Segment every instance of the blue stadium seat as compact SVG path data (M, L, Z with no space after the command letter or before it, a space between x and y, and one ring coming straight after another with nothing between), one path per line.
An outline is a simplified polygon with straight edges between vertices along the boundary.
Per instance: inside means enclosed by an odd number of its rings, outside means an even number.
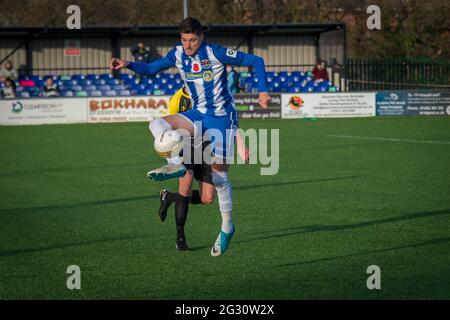
M130 86L134 86L136 84L136 80L134 79L125 79L127 80L123 80L125 84L126 85Z
M295 71L291 73L291 76L296 77L301 77L302 76L301 72L297 71Z
M323 81L318 84L319 86L328 88L333 85L332 84L330 81L329 81Z
M30 93L26 91L21 91L23 92L19 92L19 94L18 94L20 98L28 98L30 97Z
M63 97L72 97L74 96L73 91L69 90L64 90L63 92L62 90L60 95Z
M79 85L74 85L70 86L63 86L69 88L73 91L81 91L84 89Z
M106 85L106 81L103 79L96 79L98 80L93 80L93 84L97 86Z
M89 74L87 75L86 75L85 79L92 80L92 81L100 79L99 78L99 76L95 74Z
M111 86L117 85L121 84L121 81L118 79L109 79L108 81L107 79L107 84Z
M300 88L300 91L303 93L313 92L314 91L314 87L310 87L307 86Z
M142 96L149 96L153 94L152 90L148 89L146 90L140 90L136 92L137 95Z
M71 86L78 85L78 84L77 80L62 80L62 85L65 86Z
M322 86L316 86L314 89L315 92L328 92L328 87Z
M23 87L19 86L17 87L16 88L16 93L18 93L26 91L26 87Z
M133 75L131 74L120 74L119 78L124 81L134 79Z
M31 98L32 97L39 97L41 92L38 90L34 90L32 91L28 91L28 92Z
M88 96L93 97L97 97L102 96L102 92L101 92L97 90L92 90L94 91L89 91L88 94Z
M83 86L83 90L88 91L93 91L97 90L96 86L94 85L86 85L88 86Z
M105 80L113 79L113 76L110 74L100 74L99 78Z
M307 82L305 86L306 87L310 87L314 88L316 85L317 87L317 85L314 80L311 80Z
M86 76L79 74L75 74L71 76L72 81L73 80L76 80L78 83L86 78L84 77Z
M132 93L128 90L122 90L120 91L119 92L119 96L130 96L131 94Z
M119 91L126 90L125 87L126 86L120 85L115 85L111 87L112 90Z
M106 91L102 91L102 95L107 96L116 96L117 94L115 90L104 90Z
M29 77L31 81L32 80L36 82L41 81L42 81L44 80L42 76L39 76L33 75Z
M98 90L103 91L107 91L111 90L111 86L107 85L100 85L99 87L98 85Z
M84 86L92 85L93 81L92 83L92 80L84 79L80 80L78 82L79 85Z

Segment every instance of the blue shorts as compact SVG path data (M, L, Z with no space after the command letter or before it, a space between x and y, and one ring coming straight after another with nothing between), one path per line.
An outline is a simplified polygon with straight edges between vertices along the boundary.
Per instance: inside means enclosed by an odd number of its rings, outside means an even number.
M194 109L178 114L186 118L194 125L195 131L194 137L199 137L200 133L202 136L211 140L211 149L214 156L220 159L229 161L233 158L235 138L236 129L238 128L238 118L237 111L233 108L228 108L225 116L217 116L204 114Z

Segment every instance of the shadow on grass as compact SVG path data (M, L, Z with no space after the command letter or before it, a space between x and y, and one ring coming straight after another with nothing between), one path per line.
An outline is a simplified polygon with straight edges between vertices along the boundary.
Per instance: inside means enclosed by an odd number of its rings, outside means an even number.
M240 240L235 242L236 243L248 242L276 238L308 233L315 232L331 232L366 227L388 223L404 221L421 218L449 215L450 213L450 209L445 209L445 210L421 212L386 218L351 224L333 225L313 225L296 227L265 231L265 233L270 232L274 232L278 233L266 236Z
M4 177L26 175L28 179L30 175L42 174L43 173L72 172L90 170L106 170L120 168L120 169L132 167L139 167L151 164L148 161L146 162L129 163L123 164L125 163L115 164L103 164L88 166L80 166L55 168L41 169L28 170L22 171L0 172L0 177Z
M439 244L447 242L450 242L450 236L445 238L441 238L428 241L420 243L402 246L399 246L381 249L364 251L358 253L338 256L331 257L311 260L307 261L303 261L292 263L277 265L275 266L279 267L283 267L296 266L310 264L318 262L332 261L334 260L352 257L362 256L364 255L373 254L398 250L416 248L431 245Z
M263 184L251 185L237 186L233 186L233 190L242 190L260 188L278 186L296 185L299 184L316 183L333 181L344 180L355 179L365 177L364 175L355 175L351 176L338 177L326 178L314 179L306 180L302 180L286 182L271 183Z
M159 194L154 194L154 195L123 198L102 200L63 205L46 206L38 207L18 208L4 209L0 210L0 215L7 214L26 214L41 213L44 211L58 211L68 209L74 209L92 206L105 205L138 201L154 199L159 199ZM235 188L233 189L242 190L277 186L311 183L315 183L342 180L359 178L364 176L347 176L345 177L341 177L317 179L295 181L289 182L271 183L254 185L240 186L233 187Z
M5 257L28 253L33 253L51 250L58 249L62 249L75 247L86 246L95 244L112 242L117 241L122 241L140 239L147 237L141 236L122 236L120 237L109 238L87 241L79 241L81 242L63 244L50 246L46 246L30 248L15 249L11 250L1 251L0 253L0 257Z
M144 196L123 198L113 199L101 200L72 204L64 205L44 206L40 207L18 208L6 209L0 210L0 215L7 214L28 214L41 213L44 211L59 211L69 209L74 209L92 206L105 205L115 204L122 203L140 201L159 198L159 195L150 195L148 196Z

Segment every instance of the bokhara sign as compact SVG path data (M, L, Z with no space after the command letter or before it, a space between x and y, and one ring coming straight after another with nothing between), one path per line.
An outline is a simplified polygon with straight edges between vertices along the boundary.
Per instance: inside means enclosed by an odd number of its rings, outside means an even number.
M95 98L88 98L88 122L117 122L140 121L150 121L155 118L167 115L167 107L170 96L161 96L157 97L135 97Z

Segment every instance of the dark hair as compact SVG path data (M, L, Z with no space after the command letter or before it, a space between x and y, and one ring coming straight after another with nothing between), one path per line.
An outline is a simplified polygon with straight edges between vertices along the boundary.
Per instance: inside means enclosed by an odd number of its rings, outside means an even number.
M196 18L187 17L187 18L183 20L180 24L180 33L184 33L188 34L193 33L199 35L203 33L203 28L199 20L195 19Z
M11 86L14 90L14 91L16 90L16 86L15 81L14 81L10 78L9 77L4 80L5 83L8 82L12 85Z

